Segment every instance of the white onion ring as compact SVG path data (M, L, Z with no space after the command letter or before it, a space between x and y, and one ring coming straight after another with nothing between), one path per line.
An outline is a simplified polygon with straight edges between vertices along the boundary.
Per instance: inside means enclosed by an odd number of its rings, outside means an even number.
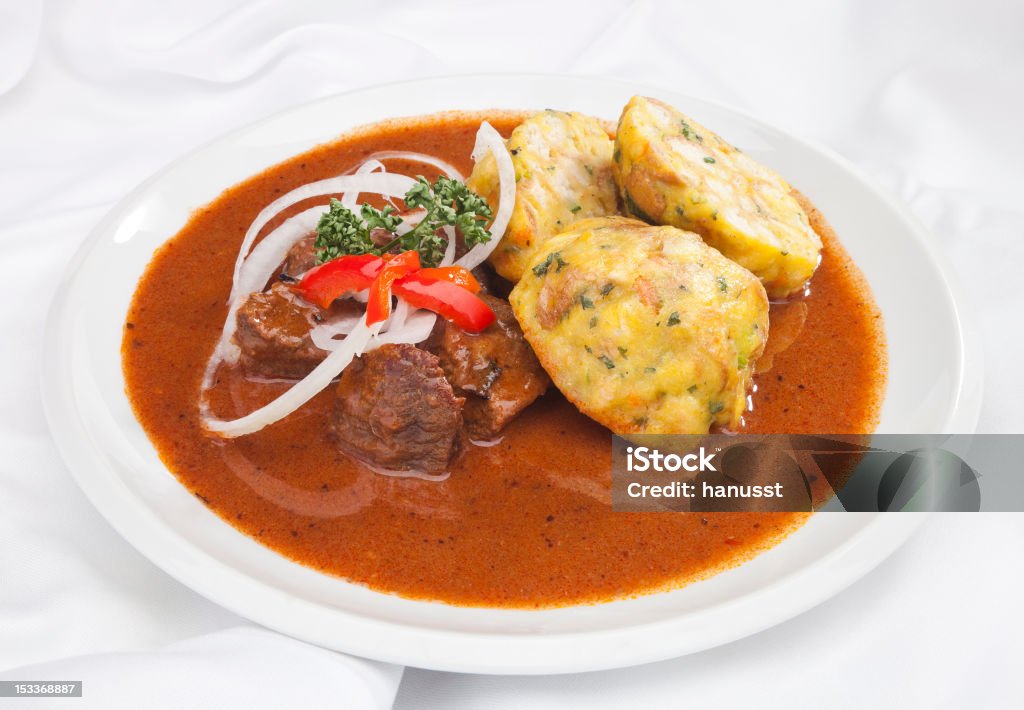
M327 209L323 204L301 212L288 219L271 232L254 247L242 267L236 289L247 296L252 293L263 290L271 276L282 264L294 244L315 231L320 219Z
M395 231L396 235L403 236L409 232L422 221L426 214L425 210L420 209L400 215L403 219L402 223L398 225Z
M453 265L457 241L454 227L446 226L442 228L447 238L447 243L446 248L439 266L444 267Z
M363 175L377 171L384 173L386 170L384 165L378 160L369 158L354 171L353 175ZM351 190L344 193L340 199L342 205L351 210L355 208L360 194L359 190Z
M310 331L310 338L316 347L329 352L334 350L344 342L333 338L338 335L348 335L363 317L362 315L344 317L337 320L320 323Z
M386 343L403 343L416 344L426 339L430 334L436 321L436 315L428 311L411 307L406 301L399 299L396 307L379 335L375 336L364 352L368 352ZM333 339L337 335L348 335L363 315L358 316L348 316L319 324L310 331L311 339L318 348L327 351L333 351L342 345L345 341Z
M389 318L385 332L391 332L399 330L403 327L410 312L411 308L407 302L401 299L398 299L397 305Z
M418 162L435 167L449 177L464 182L464 177L459 170L449 163L438 158L427 154L409 151L380 151L367 156L367 161L372 160L382 161L383 160L396 159L412 161Z
M495 249L503 236L511 217L516 197L515 169L503 138L490 124L483 121L478 131L472 156L475 161L481 160L486 152L490 152L495 158L499 179L499 205L490 227L491 239L475 246L459 259L456 264L470 270L484 262Z
M390 329L385 333L375 336L364 353L386 344L416 344L428 338L432 332L437 316L433 313L424 309L415 309L409 315L401 327Z

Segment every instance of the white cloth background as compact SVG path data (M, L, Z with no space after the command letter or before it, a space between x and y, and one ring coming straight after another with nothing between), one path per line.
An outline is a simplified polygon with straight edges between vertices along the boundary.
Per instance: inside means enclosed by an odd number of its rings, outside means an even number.
M324 651L257 628L201 599L157 570L109 528L76 488L55 452L41 410L38 393L40 341L48 302L68 258L103 212L137 183L172 159L224 132L297 103L355 87L422 76L484 71L529 71L609 75L726 101L845 155L909 206L932 229L934 246L953 260L985 339L986 396L981 431L1024 432L1020 271L1024 261L1024 138L1024 5L1016 1L924 2L564 2L525 0L516 3L185 0L0 1L0 374L0 665L6 677L86 679L86 697L74 707L389 707L401 670ZM692 707L761 705L795 707L1012 707L1024 696L1020 548L1024 525L1020 515L935 516L914 540L861 582L809 614L740 642L690 657L625 671L526 679L404 671L396 708Z

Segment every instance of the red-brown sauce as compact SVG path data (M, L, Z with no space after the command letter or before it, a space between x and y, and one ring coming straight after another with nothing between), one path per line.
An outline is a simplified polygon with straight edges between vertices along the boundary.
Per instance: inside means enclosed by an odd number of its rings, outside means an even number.
M242 236L260 208L297 185L346 172L375 150L414 150L441 156L469 174L472 144L481 114L454 114L371 127L287 161L226 191L213 203L196 211L188 223L158 250L138 286L125 326L123 361L128 393L136 414L166 465L185 486L228 523L291 559L379 590L464 605L535 607L607 600L687 583L743 561L775 543L806 520L806 513L613 513L610 506L610 434L577 411L553 389L507 428L497 446L468 448L455 462L449 479L441 483L381 476L347 458L330 441L326 421L333 396L329 389L287 419L253 435L226 442L207 436L201 427L197 402L204 367L223 325L233 265ZM825 240L822 262L803 304L772 306L772 339L793 341L773 358L773 369L758 376L743 430L751 432L863 433L874 429L884 388L885 350L880 315L860 274L819 214L812 213L812 221ZM221 416L240 415L278 395L288 385L252 382L223 368L210 401ZM506 136L521 118L518 114L493 112L486 117ZM392 162L390 170L433 175L425 166Z

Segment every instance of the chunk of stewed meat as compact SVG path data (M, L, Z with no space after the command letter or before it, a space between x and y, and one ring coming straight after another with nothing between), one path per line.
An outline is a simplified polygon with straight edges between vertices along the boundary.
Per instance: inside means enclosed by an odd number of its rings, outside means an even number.
M456 396L435 355L412 345L387 344L357 358L345 369L338 384L333 429L342 450L360 460L387 469L439 473L445 471L457 450L462 418L463 398Z
M247 374L266 377L302 378L326 357L327 353L314 345L310 336L311 329L324 318L324 313L317 307L308 303L290 291L284 283L276 283L266 292L252 294L237 312L235 340L241 351L240 363Z
M491 294L503 298L506 296L511 287L507 281L496 275L491 267L485 263L474 268L471 272L480 285L483 293Z
M455 390L467 399L463 412L467 432L472 439L485 440L493 438L519 413L545 392L551 382L526 341L507 301L481 292L480 296L496 315L496 321L480 334L467 333L453 323L445 321L432 341L432 347L438 354L441 366Z
M288 252L280 272L295 279L317 265L315 246L316 233L311 233L294 244Z

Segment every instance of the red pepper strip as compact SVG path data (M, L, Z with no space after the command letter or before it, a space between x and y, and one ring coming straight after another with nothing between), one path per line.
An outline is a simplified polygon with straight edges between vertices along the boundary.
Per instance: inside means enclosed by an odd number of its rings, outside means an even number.
M306 300L326 308L337 298L349 291L360 291L370 287L374 279L384 266L384 261L378 256L368 254L344 256L334 259L308 271L295 288Z
M394 283L392 288L395 294L413 306L428 309L451 321L467 332L475 333L482 331L495 321L495 315L485 302L465 288L445 280L439 280L424 276L425 270L407 275Z
M395 256L387 261L383 269L378 273L371 286L367 305L366 320L367 325L372 325L389 317L391 310L392 285L396 280L420 269L419 255L417 251L411 250Z
M423 277L439 280L448 281L465 289L474 294L479 292L481 287L479 283L470 271L460 266L450 266L446 267L430 268L423 269L419 272Z

